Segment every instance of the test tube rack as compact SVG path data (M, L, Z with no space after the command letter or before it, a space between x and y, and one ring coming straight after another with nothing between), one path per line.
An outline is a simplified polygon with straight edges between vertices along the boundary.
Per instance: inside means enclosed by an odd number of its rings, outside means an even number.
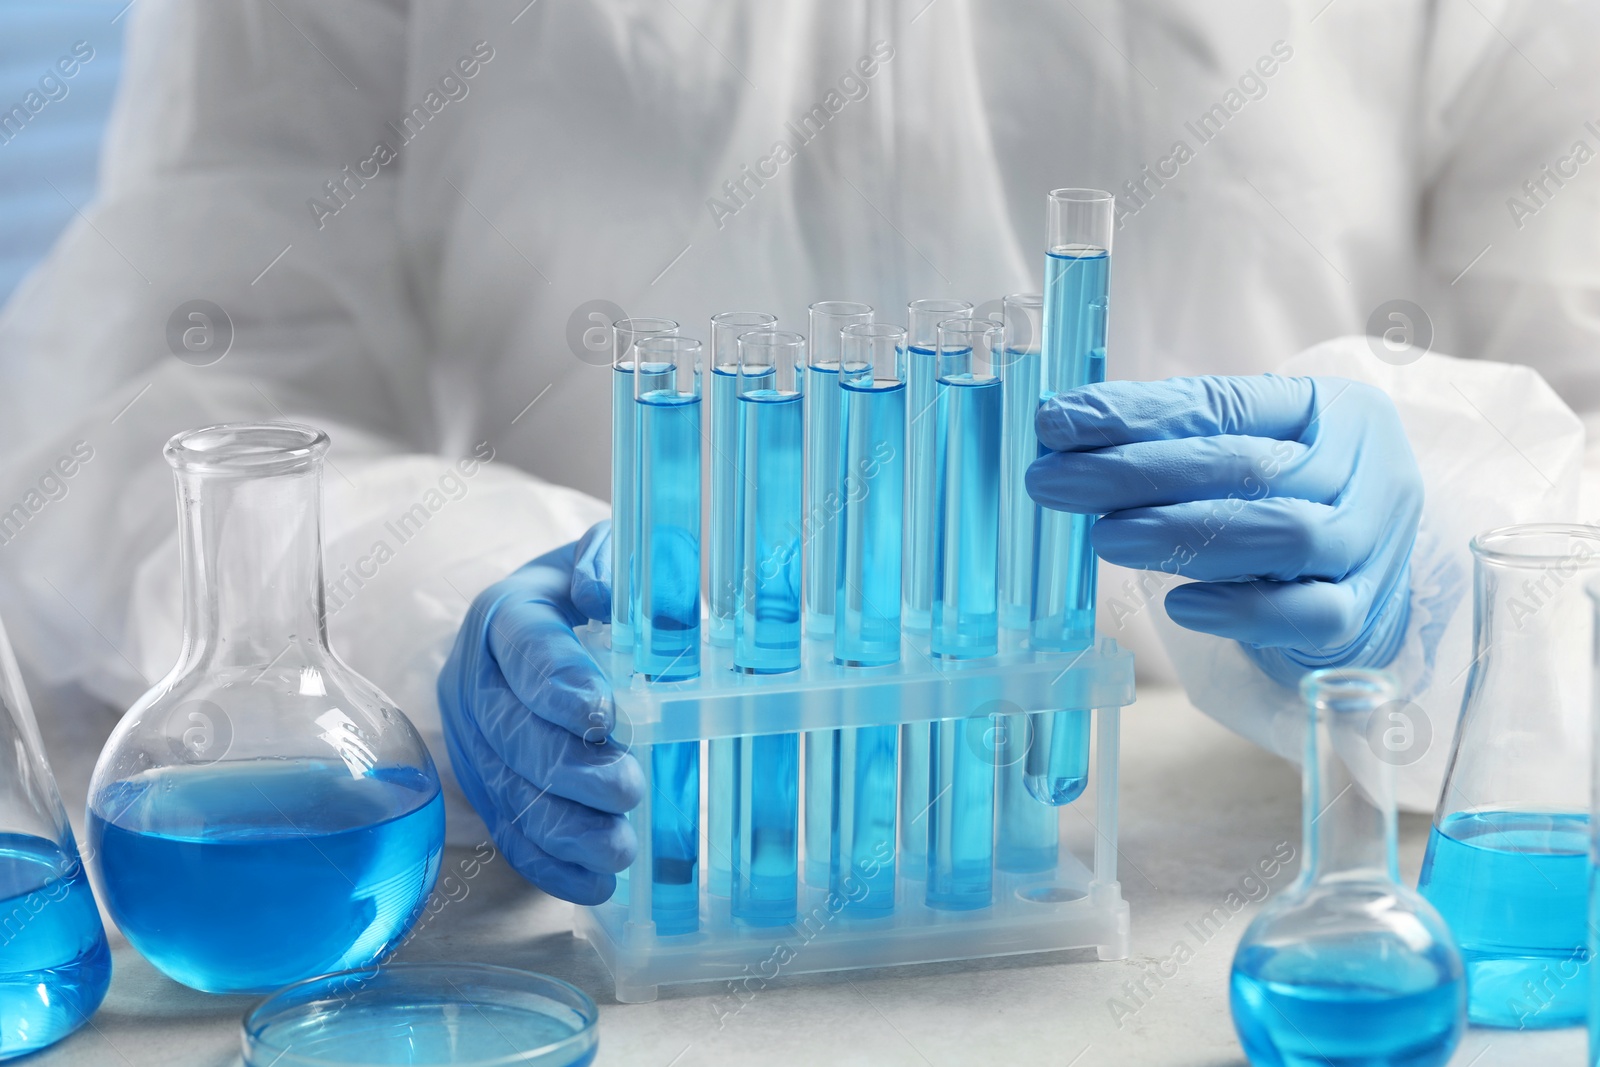
M596 623L580 631L580 638L613 686L617 716L616 741L631 748L646 776L645 800L633 814L640 850L611 902L576 909L576 935L591 942L613 977L616 999L626 1004L653 1001L662 985L715 982L725 987L731 1010L780 976L1090 948L1103 960L1124 959L1129 954L1130 914L1117 877L1120 710L1134 701L1133 656L1106 637L1083 653L1046 653L1029 650L1023 633L1002 630L999 655L969 660L937 660L930 656L927 635L905 634L899 664L867 669L836 666L831 641L806 638L801 669L785 675L753 676L734 672L730 649L704 643L702 676L685 682L649 683L633 673L631 655L612 651L608 628ZM715 895L709 878L700 879L698 930L688 933L659 935L652 920L650 745L739 737L1004 716L1013 724L1026 721L1019 713L1048 713L1067 708L1092 711L1093 741L1089 787L1079 799L1055 810L1061 841L1055 868L1029 874L995 870L991 905L959 912L926 906L922 880L908 864L898 862L894 912L884 917L854 917L829 887L806 882L803 833L797 921L785 926L745 926L733 920L728 897ZM705 813L707 776L701 775L700 870L709 871L712 849L726 846L709 838ZM1020 766L997 759L996 774L1021 774Z

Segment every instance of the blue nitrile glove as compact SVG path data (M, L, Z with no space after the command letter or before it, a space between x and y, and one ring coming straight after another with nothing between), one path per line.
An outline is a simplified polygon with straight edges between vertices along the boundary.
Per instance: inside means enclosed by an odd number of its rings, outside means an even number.
M602 903L615 891L615 874L632 862L638 847L634 831L622 814L640 803L644 778L635 760L611 737L615 712L609 687L573 633L587 618L610 619L609 522L601 521L580 540L539 557L482 592L472 604L436 686L450 760L466 797L483 819L497 847L520 874L553 895L582 904Z
M1266 376L1106 382L1066 391L1040 407L1036 422L1039 440L1051 450L1027 471L1028 492L1044 507L1103 516L1093 528L1096 554L1122 566L1186 575L1199 581L1172 589L1164 600L1170 617L1183 627L1238 640L1267 674L1292 687L1305 671L1330 666L1385 667L1398 651L1409 617L1408 563L1424 500L1421 477L1393 403L1380 389L1344 379Z

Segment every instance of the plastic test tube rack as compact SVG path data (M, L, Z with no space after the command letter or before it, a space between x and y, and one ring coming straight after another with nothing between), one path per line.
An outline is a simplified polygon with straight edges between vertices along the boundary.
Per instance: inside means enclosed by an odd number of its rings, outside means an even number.
M787 974L856 969L1093 947L1101 960L1127 958L1131 923L1117 875L1119 711L1134 700L1133 656L1108 639L1081 653L1040 653L1027 650L1022 633L1003 631L998 656L956 661L932 660L926 635L907 635L898 665L865 670L834 665L831 640L806 639L800 671L756 677L731 671L731 650L704 644L700 678L678 683L649 683L633 674L631 656L611 649L608 627L593 623L579 636L614 685L618 741L631 745L648 779L651 745L725 738L1079 708L1092 709L1095 741L1089 791L1054 815L1078 839L1092 830L1092 847L1074 853L1063 839L1054 868L1027 874L995 870L991 905L959 912L926 907L924 880L898 863L893 913L876 918L853 917L827 886L806 883L803 850L796 922L782 926L745 926L732 919L729 897L714 895L709 879L701 878L697 931L661 936L652 921L651 788L634 814L641 849L616 898L600 906L577 908L576 932L596 948L614 978L616 998L625 1004L654 1000L660 985L715 981L737 990ZM711 849L726 847L706 835L710 820L701 817L700 870L711 869Z

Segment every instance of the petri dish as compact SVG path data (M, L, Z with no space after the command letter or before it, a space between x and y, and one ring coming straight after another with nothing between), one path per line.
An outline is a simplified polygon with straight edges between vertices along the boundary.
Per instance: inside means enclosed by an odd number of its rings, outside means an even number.
M584 1067L593 1061L598 1046L597 1009L592 999L573 985L545 975L489 965L396 963L334 973L289 985L258 1004L242 1021L242 1039L245 1067L431 1067L448 1064L460 1067Z

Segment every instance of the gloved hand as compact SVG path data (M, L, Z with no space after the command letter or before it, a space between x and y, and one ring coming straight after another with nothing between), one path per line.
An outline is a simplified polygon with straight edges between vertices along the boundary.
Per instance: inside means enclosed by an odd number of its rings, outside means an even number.
M602 903L615 891L615 874L630 865L638 848L633 828L622 815L641 801L644 780L636 760L611 738L616 716L608 686L573 631L588 618L610 619L609 521L601 521L576 542L543 555L482 592L473 603L436 686L449 756L466 796L483 819L497 847L520 874L553 895L582 904Z
M1236 639L1271 678L1293 687L1307 670L1333 666L1385 667L1397 652L1409 618L1409 559L1424 500L1421 477L1394 406L1382 390L1346 379L1266 376L1107 382L1066 391L1040 407L1036 422L1038 438L1052 453L1039 458L1026 473L1029 492L1040 504L1060 510L1103 515L1094 527L1093 545L1100 558L1123 566L1186 575L1199 581L1172 589L1164 600L1169 616L1183 627Z

